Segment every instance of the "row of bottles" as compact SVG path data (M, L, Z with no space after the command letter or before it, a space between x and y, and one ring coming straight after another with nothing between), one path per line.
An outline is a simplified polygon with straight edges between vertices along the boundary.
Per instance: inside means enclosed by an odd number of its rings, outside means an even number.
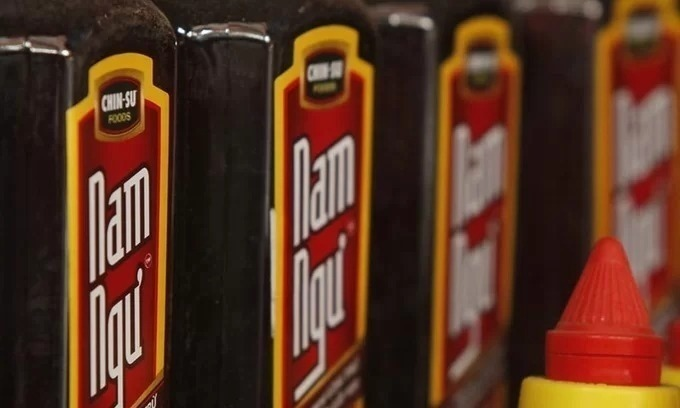
M544 332L556 325L594 240L607 234L618 237L629 254L632 272L658 334L674 316L673 277L680 274L678 208L679 155L680 21L671 0L429 0L420 2L339 0L83 0L11 0L0 3L0 270L0 405L4 407L406 407L501 407L515 404L522 378L544 372Z

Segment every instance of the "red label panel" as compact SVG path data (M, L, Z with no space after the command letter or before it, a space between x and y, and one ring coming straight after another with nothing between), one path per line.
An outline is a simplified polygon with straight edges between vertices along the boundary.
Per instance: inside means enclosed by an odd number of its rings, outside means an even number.
M449 250L446 255L448 298L446 318L448 331L446 346L447 376L460 379L467 371L490 341L497 337L499 327L497 298L499 292L501 249L504 244L502 230L506 227L502 218L505 168L507 152L508 73L502 70L498 75L498 81L491 89L478 93L467 88L467 74L459 71L451 80L454 127L451 131L452 138L451 183L448 223L451 227L449 238Z
M306 109L300 106L300 85L298 80L287 89L285 155L290 158L286 166L286 208L290 210L283 216L292 221L285 232L284 273L286 277L285 312L290 319L284 335L286 342L285 348L290 355L286 360L291 383L286 389L298 390L298 401L357 343L357 333L358 235L358 226L361 222L357 204L361 202L361 156L363 81L357 75L350 79L350 97L345 103L324 110Z
M112 407L124 397L124 406L131 406L155 378L157 277L158 242L157 237L159 191L158 186L158 153L159 117L158 108L149 102L146 107L147 129L143 134L123 142L100 142L94 138L94 115L89 115L81 124L81 189L79 193L83 209L80 232L81 248L80 269L84 272L80 279L80 303L83 307L81 317L81 344L83 355L90 357L81 359L81 372L90 374L83 378L83 390L91 400L90 407Z

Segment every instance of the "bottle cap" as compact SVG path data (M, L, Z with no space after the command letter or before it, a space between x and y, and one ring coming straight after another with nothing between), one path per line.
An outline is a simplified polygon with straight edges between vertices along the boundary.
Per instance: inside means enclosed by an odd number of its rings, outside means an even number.
M613 238L605 238L596 243L579 281L556 328L548 332L546 348L546 375L550 380L613 385L640 386L659 386L663 356L663 340L652 331L649 315L631 271L627 257L621 244Z

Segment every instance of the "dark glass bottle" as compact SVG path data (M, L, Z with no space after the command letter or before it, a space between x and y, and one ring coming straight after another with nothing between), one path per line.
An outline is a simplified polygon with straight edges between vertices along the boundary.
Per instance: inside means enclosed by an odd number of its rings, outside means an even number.
M304 407L321 398L337 398L338 374L347 373L348 384L354 387L357 356L361 356L363 320L359 283L368 270L359 257L367 258L368 242L358 234L367 229L369 196L366 192L343 190L335 183L335 204L315 202L326 210L326 225L305 236L306 243L291 244L293 224L305 210L307 226L297 226L308 232L312 185L326 185L328 176L348 187L349 179L339 180L339 173L352 178L352 186L366 186L370 176L370 154L372 91L373 31L363 8L356 0L331 1L201 1L157 0L157 4L170 18L179 36L178 174L177 265L183 272L174 283L173 406L238 407ZM322 259L334 259L333 252L352 268L346 274L349 284L338 287L346 292L327 308L335 314L325 319L334 325L321 333L319 325L327 309L301 310L311 304L309 276ZM301 272L296 283L291 251L307 261L305 300L294 301L294 284L302 296ZM291 145L301 140L297 152L312 155L300 158L295 179ZM335 282L335 268L321 274L325 282ZM293 215L293 192L297 191L300 213ZM317 272L314 306L321 304ZM341 239L338 228L355 228ZM348 401L358 399L356 388L347 394ZM310 334L310 313L314 313L314 336ZM354 136L360 137L361 149L352 143ZM320 167L313 169L310 160L319 159ZM347 248L346 255L338 251L338 247ZM356 154L352 162L345 154Z
M599 22L585 15L579 10L556 12L546 9L537 9L518 12L518 30L527 80L524 84L523 145L522 149L519 223L518 240L523 243L518 247L515 304L511 335L509 365L511 376L512 401L516 401L522 379L530 375L543 373L544 364L544 339L546 330L554 326L566 304L579 276L581 267L587 258L591 239L591 209L590 198L592 118L592 46ZM572 41L563 41L568 36Z
M503 374L505 359L504 343L509 315L514 246L517 175L519 91L521 68L513 49L508 13L503 1L432 1L417 2L371 1L373 16L378 25L378 69L381 75L377 78L375 165L370 296L366 378L368 406L501 406L504 402Z
M155 2L170 19L178 36L178 83L176 173L177 178L175 224L176 247L174 253L177 270L173 290L173 337L172 406L177 407L258 407L269 400L263 392L269 380L266 374L269 367L269 284L268 245L270 110L272 47L264 23L266 14L258 2L236 1L161 1Z
M167 323L165 282L170 280L167 257L170 205L175 49L175 39L166 18L151 4L142 0L86 1L49 1L17 0L0 5L0 77L2 83L0 117L5 130L0 137L0 272L0 297L2 340L0 405L7 407L61 407L138 406L154 400L157 406L166 406L167 344L163 337Z

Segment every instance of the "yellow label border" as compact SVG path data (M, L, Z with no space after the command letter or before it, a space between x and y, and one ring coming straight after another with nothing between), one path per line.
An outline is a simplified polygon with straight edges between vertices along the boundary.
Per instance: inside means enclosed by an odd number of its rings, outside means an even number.
M69 365L68 374L69 408L78 408L80 371L80 343L79 332L80 310L78 291L80 271L79 262L80 257L79 238L81 207L78 197L80 175L79 130L80 120L96 108L98 91L97 84L100 79L115 72L131 68L141 72L150 79L141 82L141 90L146 99L158 105L160 109L159 208L158 265L156 339L156 358L155 365L156 377L150 387L143 394L148 395L164 375L165 361L165 334L167 268L168 201L161 198L168 196L170 125L168 93L153 85L153 60L141 54L131 53L123 53L106 58L92 66L89 71L88 94L85 98L66 112L67 228L66 236L67 240L68 302L68 345Z

